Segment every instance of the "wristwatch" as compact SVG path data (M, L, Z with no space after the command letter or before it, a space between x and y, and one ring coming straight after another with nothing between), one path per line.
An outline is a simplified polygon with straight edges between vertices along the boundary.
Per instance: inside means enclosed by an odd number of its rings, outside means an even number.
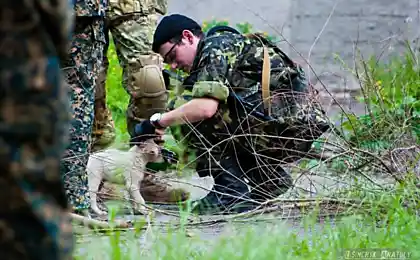
M156 113L152 115L149 120L150 120L150 121L154 127L159 129L163 129L162 125L160 125L159 121L160 121L162 117L162 113Z

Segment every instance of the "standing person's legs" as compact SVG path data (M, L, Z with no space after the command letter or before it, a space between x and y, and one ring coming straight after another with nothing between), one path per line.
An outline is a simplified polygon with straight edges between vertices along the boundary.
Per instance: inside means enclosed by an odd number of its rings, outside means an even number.
M109 61L107 56L107 52L109 47L109 28L106 22L105 26L104 33L106 43L103 50L103 61L102 66L100 70L97 82L95 86L95 91L94 120L92 132L92 153L106 148L113 143L116 137L115 131L115 127L111 112L107 107L106 100L106 87L107 73L109 66Z
M70 48L69 58L64 66L66 73L66 78L70 91L70 100L72 111L72 118L70 130L70 143L65 151L61 166L61 170L68 199L72 206L75 212L83 212L85 215L90 207L86 167L90 149L90 144L94 114L95 86L99 71L101 67L103 50L105 44L104 31L104 21L102 17L76 17L71 47Z
M127 130L131 138L135 136L134 131L135 125L145 119L148 119L153 113L165 111L168 98L168 94L164 82L162 74L163 59L159 55L152 52L152 42L154 30L157 25L157 13L142 14L137 13L118 16L110 21L110 30L112 35L119 61L123 69L123 75L122 86L130 96L130 100L127 109ZM168 185L157 178L150 178L148 182L143 183L145 186L141 189L153 191L160 190L168 190ZM154 164L147 166L151 167L158 171L159 166ZM165 149L161 149L164 155L171 155ZM145 196L151 198L154 196Z
M162 57L158 54L152 52L152 43L154 30L157 25L157 16L154 12L149 14L127 14L111 21L111 30L117 53L121 65L123 69L123 80L122 85L130 96L130 100L127 109L127 129L131 137L134 137L134 126L143 120L149 118L152 114L164 111L168 100L168 95L162 75L163 61Z

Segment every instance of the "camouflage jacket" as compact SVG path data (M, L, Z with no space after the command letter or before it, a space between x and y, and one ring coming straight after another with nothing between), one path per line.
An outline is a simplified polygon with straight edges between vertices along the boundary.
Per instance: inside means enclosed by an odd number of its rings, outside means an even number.
M75 17L76 16L86 16L93 17L91 16L101 17L105 17L106 13L106 10L108 6L108 1L110 0L73 0L74 4Z
M272 129L273 124L267 124L268 121L249 114L250 109L257 113L264 114L264 108L262 103L261 86L263 58L263 42L259 39L229 32L223 32L205 38L199 43L191 74L184 82L184 88L192 90L190 96L184 94L178 95L170 104L169 109L175 108L186 102L190 98L210 97L219 100L219 107L217 113L211 118L191 125L187 124L182 126L175 137L186 141L189 148L197 151L199 155L211 151L213 157L220 157L223 151L231 151L234 143L236 153L242 149L253 150L276 146L284 146L279 142L273 142L262 135L269 133L276 136L293 134L284 132L284 127L277 126ZM310 104L304 97L308 96L308 86L305 76L304 71L281 52L275 50L275 46L267 45L271 63L270 89L271 95L275 95L272 102L272 110L275 116L274 120L281 123L296 122L295 118L307 116ZM323 114L322 108L318 106L315 113ZM239 97L245 102L240 105L235 97ZM285 157L277 152L278 157ZM242 104L248 105L246 110Z

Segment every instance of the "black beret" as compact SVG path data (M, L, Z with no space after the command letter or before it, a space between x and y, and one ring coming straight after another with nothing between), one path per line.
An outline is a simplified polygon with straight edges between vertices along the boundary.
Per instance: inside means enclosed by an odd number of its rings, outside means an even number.
M166 16L161 20L156 29L153 38L152 50L158 54L159 49L161 45L167 42L172 38L181 34L183 30L192 30L197 29L201 30L201 26L196 22L190 18L183 15L177 14L171 14L173 15Z

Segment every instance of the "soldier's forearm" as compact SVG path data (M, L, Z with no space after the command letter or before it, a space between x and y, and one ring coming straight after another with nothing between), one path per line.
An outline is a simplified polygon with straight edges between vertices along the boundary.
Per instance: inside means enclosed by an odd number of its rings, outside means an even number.
M163 126L163 127L167 127L180 124L191 123L197 122L206 119L211 118L217 111L219 103L217 100L209 98L195 98L176 109L169 112L163 114L159 124Z

